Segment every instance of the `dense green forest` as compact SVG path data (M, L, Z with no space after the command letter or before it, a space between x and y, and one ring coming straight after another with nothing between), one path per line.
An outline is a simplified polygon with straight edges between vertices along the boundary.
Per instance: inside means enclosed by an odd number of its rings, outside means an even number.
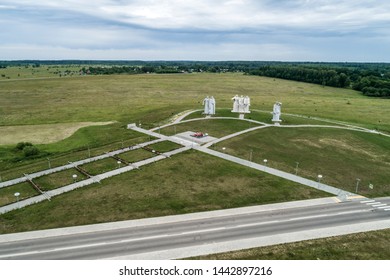
M80 75L100 75L123 74L134 74L155 73L159 74L176 73L211 72L215 73L234 72L240 72L250 75L256 75L313 83L328 86L346 88L351 88L358 91L361 91L364 95L376 97L390 97L390 63L334 63L312 62L293 62L259 61L116 61L60 60L48 61L36 60L24 60L22 61L0 61L0 68L5 68L11 66L24 66L29 65L35 67L39 67L45 65L71 65L80 67Z
M350 87L361 92L365 95L379 97L390 97L390 68L388 64L344 64L325 65L321 64L315 65L291 65L287 64L285 65L268 65L262 66L257 69L249 70L247 73L254 75L264 76L312 83L318 84L326 86L341 87L341 88Z

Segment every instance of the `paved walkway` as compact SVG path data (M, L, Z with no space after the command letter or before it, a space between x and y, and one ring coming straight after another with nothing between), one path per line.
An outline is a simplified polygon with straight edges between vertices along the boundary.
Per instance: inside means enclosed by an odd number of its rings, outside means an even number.
M130 128L138 132L149 135L155 137L170 141L181 145L188 146L199 145L195 142L192 142L188 140L183 139L178 137L172 136L166 136L152 131L157 129L148 130L135 126L130 127Z
M212 120L219 120L224 119L229 120L236 120L245 121L261 125L267 125L274 126L271 124L266 124L266 123L250 119L241 119L234 117L203 117L201 118L196 118L182 121L178 122L175 122L150 129L150 131L157 131L157 130L183 123L191 122L195 121ZM191 113L195 112L197 111L194 111Z
M43 201L47 199L82 187L96 183L98 183L102 180L136 169L142 166L156 162L170 157L171 156L185 151L191 149L191 146L187 146L147 159L143 160L133 164L120 168L92 177L88 179L77 182L69 185L46 192L40 195L29 198L15 203L0 207L0 214L1 214Z
M346 201L352 197L356 197L357 195L329 185L321 183L279 170L249 161L213 150L206 148L217 142L222 141L223 138L220 138L204 145L205 146L195 145L190 145L194 149L227 160L252 168L298 183L304 185L326 192L330 193L337 196L342 201ZM274 125L264 124L262 126L256 127L225 136L224 140L252 131L268 127L275 127ZM149 131L136 127L135 129L140 132L152 135L156 133ZM320 125L303 125L303 127L325 127ZM332 128L343 128L338 126L325 126ZM173 141L176 137L169 137L169 140ZM343 129L347 129L356 130L355 128L345 128ZM290 126L283 126L286 127L292 127ZM275 126L278 127L283 127L281 126Z
M249 129L237 132L223 137L212 141L202 146L208 148L209 147L219 142L227 140L246 133L260 129L267 128L265 127L274 126L272 125L265 125L261 126L255 127Z
M189 115L199 111L203 111L201 110L194 110L190 111L183 112L183 114L182 114L172 122L175 124L176 123L179 123L185 118Z
M151 141L135 145L135 146L128 147L97 156L70 163L66 165L61 166L29 174L26 176L3 182L0 183L0 188L9 186L28 181L28 178L32 179L46 175L73 168L76 166L82 165L88 163L107 158L123 153L150 145L163 141L163 139L158 139Z
M0 208L0 213L4 213L16 209L39 202L54 196L88 185L99 182L104 179L129 171L144 165L164 159L178 153L188 150L192 148L205 153L249 167L295 182L336 195L342 200L346 200L357 195L334 187L285 172L239 158L223 153L208 149L211 145L252 131L269 127L275 127L275 126L254 120L244 119L243 120L261 125L242 131L237 132L212 141L203 146L191 141L186 141L180 138L173 136L169 137L153 131L179 123L201 120L205 120L205 118L199 118L182 121L188 115L201 110L196 110L187 112L175 120L174 123L158 127L151 130L146 130L135 125L128 127L131 129L158 138L158 139L122 149L111 152L98 156L82 160L58 167L30 174L20 178L3 182L0 183L1 188L24 182L28 180L60 171L73 168L76 166L114 156L128 151L137 149L166 140L185 146L185 147L148 159L92 177L88 179L60 188L46 192L41 195L37 196L5 206ZM312 127L333 128L360 131L371 133L382 134L377 132L355 126L342 124L346 126L314 125L300 125L276 126L282 128L303 127ZM230 119L239 120L238 118L228 117L213 117L207 119Z
M304 116L306 115L295 114L283 113L283 115L291 116L295 117L302 118L310 120L315 120L330 123L344 126L345 127L354 128L359 131L367 132L367 133L383 135L383 136L390 137L390 135L385 133L379 132L379 131L366 128L355 125L350 124L346 122L339 121L326 119L324 118L314 117ZM260 110L256 110L256 109L252 111L254 111L266 113L271 113L268 111Z
M295 182L304 185L338 196L339 199L343 201L347 200L350 196L355 196L355 194L321 183L311 180L295 175L259 164L246 160L239 158L223 153L206 148L202 146L194 146L194 150L195 149L208 154L227 160L237 163L244 166L259 170L263 172Z

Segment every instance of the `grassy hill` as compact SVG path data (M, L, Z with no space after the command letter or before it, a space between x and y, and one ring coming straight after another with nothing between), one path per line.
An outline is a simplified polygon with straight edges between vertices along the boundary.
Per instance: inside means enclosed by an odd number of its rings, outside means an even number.
M282 111L286 113L294 113L327 118L354 123L381 130L390 131L390 116L385 113L389 106L390 100L365 97L356 91L263 77L250 76L230 73L224 74L205 74L136 75L98 76L1 81L0 94L1 113L0 118L0 125L42 124L95 121L116 121L123 122L140 121L145 124L150 123L157 124L177 113L191 108L202 109L201 101L207 95L216 97L217 108L230 108L232 104L231 99L234 95L250 95L252 104L250 108L271 111L275 100L283 103Z
M390 131L390 115L384 113L390 106L390 100L369 98L351 90L325 87L310 84L237 74L206 74L199 74L90 76L78 77L6 80L0 81L0 126L57 124L88 122L115 122L109 125L84 127L69 137L56 143L44 144L34 143L41 152L40 156L27 159L14 149L14 145L0 146L0 174L2 181L47 168L50 160L51 167L138 143L148 141L150 137L126 129L126 123L141 123L144 128L158 126L182 111L202 108L201 103L205 96L215 96L218 108L230 108L232 104L231 98L235 95L250 95L253 110L271 111L275 100L283 103L282 112L343 121L374 129ZM8 232L163 215L250 205L323 196L305 187L301 192L291 193L290 182L266 176L217 159L211 159L197 153L188 152L174 157L167 162L145 167L140 170L114 177L97 186L93 185L55 198L50 202L45 202L0 216L3 232ZM383 163L388 161L389 143L369 134L362 136L352 133L341 134L337 131L305 130L282 131L262 130L260 134L249 134L225 143L228 151L244 158L249 155L249 149L253 149L253 159L257 161L267 156L270 165L294 172L295 162L300 161L300 172L309 172L308 177L321 172L328 183L348 182L348 189L354 188L355 177L361 174L367 174L388 185ZM193 129L210 129L217 137L254 126L237 120L221 121L217 120L195 126L191 123L176 125L177 132ZM350 157L352 163L344 166L343 173L349 174L346 180L338 178L343 160ZM335 151L336 158L317 158L317 165L312 154L321 155L327 151ZM265 121L270 117L265 113L254 113L252 118ZM351 148L373 153L367 162L363 152L351 153ZM41 183L51 188L51 181L59 179L49 177ZM302 121L290 117L286 123L296 124ZM172 126L161 132L173 134ZM229 115L229 109L219 111L223 115ZM234 173L238 179L231 178Z

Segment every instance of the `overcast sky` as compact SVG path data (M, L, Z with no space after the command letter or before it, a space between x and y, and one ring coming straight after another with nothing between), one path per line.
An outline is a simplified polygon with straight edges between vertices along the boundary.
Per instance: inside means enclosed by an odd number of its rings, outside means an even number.
M66 59L151 60L257 60L300 61L335 61L390 62L390 1L364 0L176 0L30 0L0 0L0 60L31 59Z

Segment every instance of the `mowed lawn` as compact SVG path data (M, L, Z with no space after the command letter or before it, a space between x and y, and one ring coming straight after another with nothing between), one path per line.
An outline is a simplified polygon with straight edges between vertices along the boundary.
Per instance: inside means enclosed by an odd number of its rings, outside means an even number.
M92 126L79 129L74 135L61 141L55 143L44 145L36 145L41 152L41 156L37 158L23 158L23 152L15 149L15 145L11 146L0 146L0 175L3 181L12 179L23 176L24 173L33 173L39 171L44 170L49 168L49 162L51 167L55 167L63 165L90 157L100 155L115 150L152 140L149 136L128 129L118 123L102 126Z
M9 204L13 203L17 201L17 198L15 197L15 193L19 193L19 200L23 200L29 198L33 196L39 195L38 191L35 190L32 185L28 182L24 182L15 185L3 188L0 188L0 207Z
M202 109L202 100L207 96L215 96L217 108L231 108L232 104L231 98L236 95L247 95L251 97L251 109L272 111L273 104L277 101L283 102L282 112L300 114L350 122L381 130L390 131L390 114L384 114L390 106L390 99L369 98L353 90L328 87L291 81L232 73L220 74L202 73L204 74L134 75L123 75L58 78L27 80L2 81L0 89L0 125L52 124L51 123L112 121L127 122L141 122L145 126L158 124L180 112L191 109Z
M242 135L219 143L215 149L220 150L225 146L224 152L249 160L251 156L253 161L262 164L264 159L268 160L267 165L294 174L298 165L298 175L315 180L320 173L323 177L322 182L350 191L355 192L357 179L360 179L357 193L373 197L390 195L390 137L354 131L325 128L293 128L271 127ZM369 189L369 184L373 184L373 189Z
M230 134L251 128L260 125L258 124L249 122L241 120L223 119L211 119L197 120L191 121L169 126L155 131L169 136L188 131L208 133L210 136L219 138Z
M0 233L6 233L107 222L169 215L230 208L287 201L324 197L328 194L251 169L205 154L195 151L187 151L164 160L102 181L98 184L91 185L53 198L50 202L46 201L25 208L0 215Z
M39 186L42 191L48 191L72 184L72 183L86 179L87 179L87 176L86 176L75 169L69 169L40 177L39 177L33 180ZM77 175L77 177L73 179L73 175Z
M283 114L281 118L283 125L290 125L311 124L315 124L324 125L329 124L329 122L316 120L310 118L309 116L305 117L290 116L285 114ZM272 119L272 108L268 111L261 111L256 109L252 110L251 108L251 113L245 114L245 120L252 120L268 124L273 124ZM229 109L224 108L220 109L216 109L216 114L212 117L223 117L238 118L240 114L231 112L231 108ZM203 118L206 120L202 110L200 111L196 111L184 118L184 120L189 120L199 118Z
M262 77L244 75L237 73L218 74L204 73L203 74L145 75L123 75L53 78L53 74L50 79L8 80L0 81L0 125L5 129L11 125L13 129L20 125L46 125L61 126L69 122L69 126L82 122L100 122L115 121L112 125L85 127L80 129L71 136L59 142L43 145L35 142L41 152L41 158L29 160L24 159L22 153L15 152L14 145L0 146L0 176L6 180L47 168L49 157L53 166L83 158L90 154L95 155L135 143L146 142L149 138L125 129L128 123L142 123L142 127L149 128L163 124L175 115L185 110L202 109L202 101L205 96L215 96L217 103L217 112L221 112L218 108L232 108L231 98L235 95L249 95L251 99L251 110L254 112L246 117L268 122L271 116L266 113L260 113L255 110L271 111L275 101L283 102L282 113L292 113L315 117L320 117L349 122L375 129L390 131L390 114L383 113L390 107L390 99L369 98L356 91ZM252 125L244 122L233 121L221 123L215 127L212 122L193 128L214 133L218 136L246 128ZM171 134L194 127L184 125L167 127L163 133ZM283 124L312 122L312 120L292 119L282 114ZM49 71L42 68L30 69L13 69L26 72ZM16 143L22 140L15 135L9 137ZM66 67L48 67L55 72ZM229 110L225 109L220 115L230 116ZM41 136L37 128L37 139Z

